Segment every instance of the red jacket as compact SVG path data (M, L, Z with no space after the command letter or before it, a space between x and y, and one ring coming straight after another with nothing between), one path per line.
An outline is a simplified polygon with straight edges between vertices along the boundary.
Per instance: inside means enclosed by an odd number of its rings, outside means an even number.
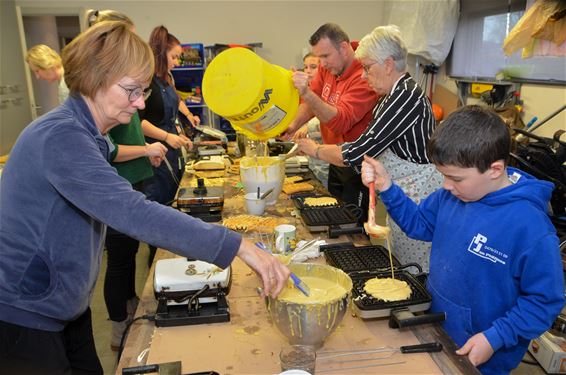
M337 77L321 66L319 66L318 71L310 86L312 91L316 93L322 100L338 108L338 114L329 122L320 124L323 143L332 144L355 141L363 132L372 118L372 112L377 100L377 95L361 77L364 68L358 60L354 60L341 76Z

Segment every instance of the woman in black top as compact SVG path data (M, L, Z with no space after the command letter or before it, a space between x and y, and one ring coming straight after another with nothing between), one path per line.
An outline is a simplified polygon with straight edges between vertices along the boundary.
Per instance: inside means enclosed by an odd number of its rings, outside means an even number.
M154 29L150 36L149 44L154 54L155 62L155 73L150 86L152 93L147 100L145 109L139 112L147 142L161 141L165 143L168 149L166 155L167 160L158 167L154 167L154 176L144 181L144 190L148 198L166 205L171 204L174 197L185 166L180 163L181 152L180 147L185 146L191 146L190 140L183 135L179 134L175 122L182 102L175 91L171 70L178 65L178 58L182 51L179 40L174 36L162 25ZM161 139L163 133L157 131L155 135L146 133L147 123L153 124L160 129L165 131L165 137ZM184 114L194 121L198 121L186 110Z

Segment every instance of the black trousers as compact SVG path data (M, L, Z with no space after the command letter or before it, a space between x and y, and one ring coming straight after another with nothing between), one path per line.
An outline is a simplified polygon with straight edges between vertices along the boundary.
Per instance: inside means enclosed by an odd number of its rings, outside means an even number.
M139 241L108 227L105 245L107 252L107 268L104 281L104 298L110 320L120 322L127 318L127 301L136 296L135 286L136 264L136 255L138 251ZM132 186L136 191L141 191L143 184L139 183Z
M138 251L139 241L130 237L111 228L108 228L106 240L105 244L107 252L107 268L104 281L104 297L110 320L120 322L127 318L127 301L136 296L135 286L136 264L136 255Z
M97 355L92 330L91 312L89 308L76 320L67 324L63 331L53 332L28 328L0 321L0 372L7 374L103 374L103 370Z
M350 167L338 167L330 164L329 168L328 185L328 189L331 195L341 200L346 204L352 204L360 208L361 212L361 217L357 220L360 224L367 221L367 212L369 201L368 189L363 185L360 174Z

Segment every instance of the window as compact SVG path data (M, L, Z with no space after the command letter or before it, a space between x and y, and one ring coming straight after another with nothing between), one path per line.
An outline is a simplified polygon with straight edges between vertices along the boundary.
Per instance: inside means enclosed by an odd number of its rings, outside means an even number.
M496 74L504 70L513 76L512 80L518 82L545 81L541 83L557 83L564 84L566 80L566 57L534 57L526 59L521 59L521 49L510 56L505 56L502 48L504 39L523 15L526 7L526 0L462 0L460 18L448 66L448 74L454 78L464 78L476 80L496 80Z

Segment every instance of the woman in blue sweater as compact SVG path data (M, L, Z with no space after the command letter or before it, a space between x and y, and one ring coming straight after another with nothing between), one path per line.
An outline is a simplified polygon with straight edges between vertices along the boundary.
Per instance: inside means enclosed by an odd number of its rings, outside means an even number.
M418 205L408 198L400 188L394 184L381 163L367 157L362 166L362 177L365 184L374 182L390 215L409 237L432 242L429 276L427 286L433 297L431 311L446 312L445 330L461 348L455 353L465 356L485 374L507 374L519 364L527 349L530 341L548 329L564 305L564 281L557 234L546 213L553 187L551 183L538 180L521 171L506 166L510 150L510 137L507 127L494 112L471 105L453 113L434 133L428 145L428 155L444 177L443 188L433 193Z
M64 104L36 120L24 129L12 150L0 183L0 362L5 373L103 373L94 346L89 305L99 270L107 225L133 238L169 249L181 255L203 260L225 269L237 255L261 276L266 293L279 294L289 275L289 270L275 259L238 234L217 225L208 224L171 208L147 200L143 194L134 190L129 182L120 176L109 163L112 147L106 136L108 131L119 124L127 124L138 109L144 108L144 94L153 74L153 57L150 47L125 24L120 22L102 22L93 26L73 40L63 51L64 78L72 94Z

